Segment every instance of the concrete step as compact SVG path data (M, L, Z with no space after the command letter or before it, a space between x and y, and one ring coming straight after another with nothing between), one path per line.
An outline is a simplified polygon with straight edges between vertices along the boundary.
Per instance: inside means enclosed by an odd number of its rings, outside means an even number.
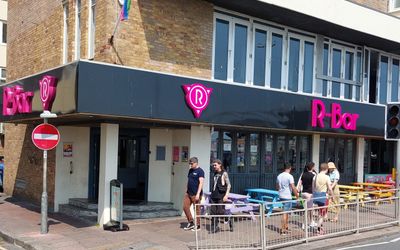
M97 202L92 202L87 199L83 198L70 198L69 200L69 204L74 206L83 208L91 210L98 210L98 206Z
M97 210L95 211L86 209L79 207L74 206L67 204L60 204L59 207L59 213L60 213L88 222L92 224L97 222Z
M161 202L153 202L137 201L139 202L134 202L134 204L124 204L124 212L132 211L137 212L147 211L164 210L173 209L173 203ZM88 199L82 198L73 198L69 199L69 204L73 206L80 207L85 209L94 210L98 211L98 207L97 203L91 202L88 201Z
M123 217L125 219L146 219L153 218L172 217L179 216L180 214L178 210L172 209L165 209L161 210L147 211L124 212Z

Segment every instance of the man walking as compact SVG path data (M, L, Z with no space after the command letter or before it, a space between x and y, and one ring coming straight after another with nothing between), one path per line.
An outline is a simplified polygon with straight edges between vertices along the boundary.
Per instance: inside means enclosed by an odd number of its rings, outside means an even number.
M277 180L277 188L279 192L279 197L283 204L283 211L290 211L292 208L292 190L295 195L297 200L299 197L299 195L297 190L294 184L294 179L292 175L290 173L291 169L291 165L285 162L284 167L284 171L280 174L278 175ZM288 213L284 213L283 215L281 233L283 235L285 235L289 233L288 224Z
M327 211L328 201L327 197L328 194L332 195L332 189L330 179L328 175L327 176L328 168L328 164L326 163L322 163L320 167L320 172L316 177L314 186L315 186L313 195L314 201L314 203L318 205L318 207L320 207L319 211L318 232L319 236L324 234L324 230L322 225L324 216L326 215Z
M188 223L184 230L190 230L195 231L200 229L200 218L198 217L196 221L197 227L195 226L192 215L190 211L190 208L193 203L194 207L194 210L197 216L199 216L200 216L200 208L195 205L200 203L202 195L202 191L204 179L204 171L199 167L198 162L198 157L193 157L189 159L190 170L189 168L187 190L184 196L183 203L183 210L187 218Z

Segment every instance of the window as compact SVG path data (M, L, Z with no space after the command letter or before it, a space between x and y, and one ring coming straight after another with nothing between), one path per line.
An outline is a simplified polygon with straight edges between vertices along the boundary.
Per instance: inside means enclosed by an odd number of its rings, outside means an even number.
M262 169L262 173L272 173L273 171L273 158L274 160L273 153L274 148L273 139L273 135L270 134L266 134L264 140L265 148L264 162L265 160L263 171Z
M4 68L0 68L0 84L2 84L6 83L6 69Z
M362 54L361 49L337 43L333 41L327 40L323 43L322 56L322 69L317 72L322 72L316 76L322 83L322 96L341 98L360 101L361 100L362 74Z
M64 64L68 62L68 31L69 9L68 2L66 1L64 2L63 3L63 52L62 59Z
M400 10L400 0L390 0L389 11L395 11Z
M80 49L81 31L81 0L76 0L75 5L75 28L75 60L79 60L80 56Z
M93 0L89 1L89 28L88 32L89 36L88 41L88 58L92 58L94 57L95 45L95 35L96 21L95 23L96 14L95 10L96 0Z
M7 43L7 25L6 21L2 21L4 20L0 21L0 25L1 23L0 27L1 41L3 43Z
M219 140L219 132L217 131L213 131L211 135L211 146L210 159L210 163L211 163L215 160L219 158L218 152Z

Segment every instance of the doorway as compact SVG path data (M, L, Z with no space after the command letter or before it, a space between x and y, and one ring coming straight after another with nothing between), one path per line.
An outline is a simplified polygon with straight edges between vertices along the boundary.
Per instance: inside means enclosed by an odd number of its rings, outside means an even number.
M124 194L123 192L124 203L131 203L137 201L142 201L147 200L148 184L149 156L149 131L146 129L119 129L118 154L118 158L117 162L118 166L118 179L124 186ZM90 142L89 192L88 196L90 200L98 200L99 178L100 152L100 128L92 128Z

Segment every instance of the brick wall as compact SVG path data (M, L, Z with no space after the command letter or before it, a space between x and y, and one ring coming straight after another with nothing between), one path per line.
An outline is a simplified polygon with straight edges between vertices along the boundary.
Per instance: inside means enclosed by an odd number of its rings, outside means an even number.
M364 5L370 8L378 10L384 12L388 12L389 0L351 0L349 1L357 3L363 5Z

